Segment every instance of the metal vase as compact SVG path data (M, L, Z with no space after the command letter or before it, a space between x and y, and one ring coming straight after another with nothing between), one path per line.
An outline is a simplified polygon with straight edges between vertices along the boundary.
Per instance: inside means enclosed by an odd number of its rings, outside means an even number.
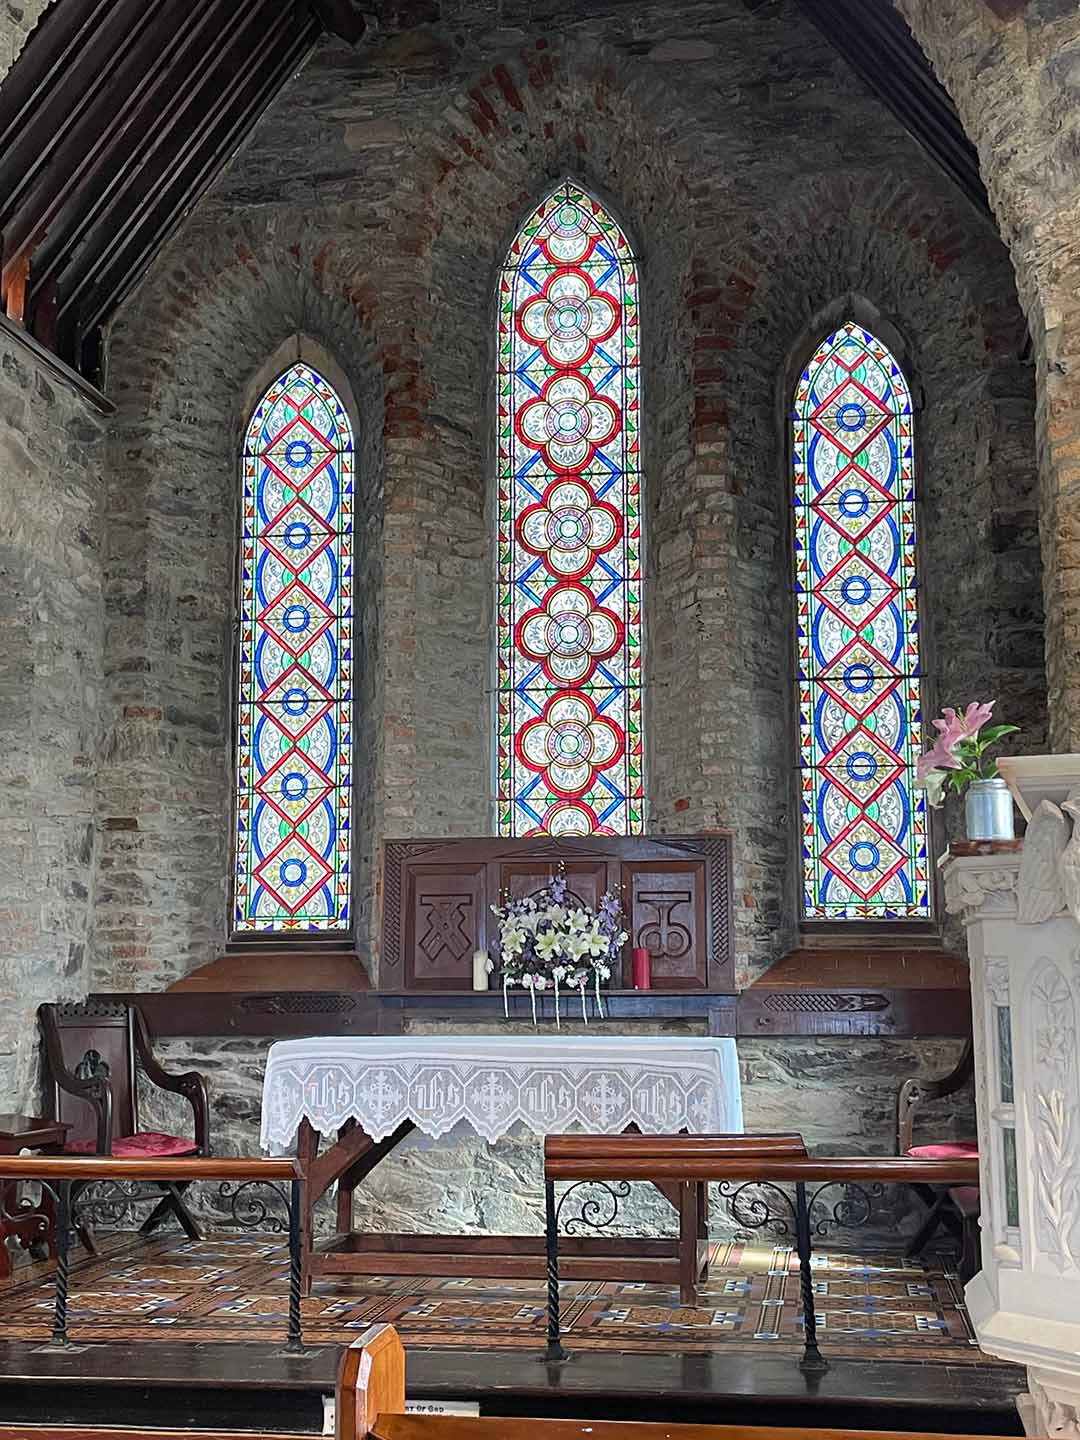
M966 833L969 840L1012 840L1014 836L1013 798L1004 779L1000 777L972 781L967 790L965 798Z

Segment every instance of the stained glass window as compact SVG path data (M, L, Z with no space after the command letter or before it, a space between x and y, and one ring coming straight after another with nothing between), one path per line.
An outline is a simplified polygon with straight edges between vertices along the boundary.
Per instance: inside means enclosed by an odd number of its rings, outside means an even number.
M353 445L351 426L341 401L324 376L298 362L272 383L250 418L243 451L239 617L234 930L341 930L350 924Z
M641 692L641 554L638 276L632 249L618 225L597 201L571 182L563 183L536 208L513 243L501 275L498 318L497 805L499 834L638 834L643 828L643 763Z
M795 604L797 640L804 915L807 919L926 919L931 911L925 796L912 785L921 729L919 638L916 574L916 509L912 405L904 374L886 347L863 328L848 323L822 342L797 383L793 411Z

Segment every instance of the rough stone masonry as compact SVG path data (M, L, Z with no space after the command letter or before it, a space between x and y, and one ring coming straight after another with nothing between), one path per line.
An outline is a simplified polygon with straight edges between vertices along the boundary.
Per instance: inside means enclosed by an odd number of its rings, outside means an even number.
M231 682L238 445L257 379L281 345L298 335L333 358L351 390L361 477L356 845L358 949L377 962L376 880L383 837L483 833L489 829L493 280L516 226L546 188L569 173L608 202L638 246L643 294L649 828L689 832L725 824L737 831L738 969L745 984L795 942L797 902L786 406L797 368L826 329L849 315L880 331L906 366L918 402L927 705L996 693L1033 750L1046 744L1045 588L1054 735L1070 735L1078 675L1074 613L1076 398L1070 370L1079 178L1068 156L1069 53L1080 23L1046 0L1005 26L976 0L903 4L976 139L1004 238L957 193L788 0L750 12L740 0L626 4L610 0L401 0L381 8L378 34L358 50L324 40L117 315L109 337L107 390L119 409L108 423L0 337L0 450L7 503L0 527L0 721L7 839L3 987L14 999L0 1020L14 1094L31 1103L34 999L81 992L94 989L159 988L215 956L225 939L231 776ZM742 1045L748 1124L791 1124L794 1110L821 1147L888 1149L895 1084L914 1068L941 1069L954 1047L945 1043L765 1041ZM259 1048L232 1044L206 1053L223 1143L251 1149ZM41 4L0 7L0 67L16 53ZM382 1219L422 1209L389 1171ZM489 1157L473 1151L469 1193L480 1196ZM479 1201L461 1199L454 1218L485 1224ZM1040 192L1036 159L1051 156L1051 184Z

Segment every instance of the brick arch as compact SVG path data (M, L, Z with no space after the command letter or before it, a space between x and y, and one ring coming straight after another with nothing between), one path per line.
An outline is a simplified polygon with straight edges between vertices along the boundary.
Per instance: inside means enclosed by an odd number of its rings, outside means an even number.
M374 335L371 298L354 253L316 228L281 246L271 229L254 224L190 231L159 258L141 289L115 320L110 337L110 387L118 407L109 442L105 553L107 705L98 801L101 824L101 876L96 908L97 972L108 985L165 984L216 955L225 936L227 886L231 852L232 736L232 637L238 501L238 455L252 380L288 336L301 333L327 352L347 378L357 409L357 627L359 646L357 698L357 929L362 935L370 905L372 848L378 802L380 616L385 413L382 357Z
M922 496L922 607L928 704L984 693L999 695L1036 746L1045 732L1045 680L1039 656L1042 624L1033 455L1034 381L1030 368L1018 362L1026 333L1005 249L987 246L985 228L921 189L857 175L821 187L810 178L735 254L733 273L756 280L727 288L722 310L724 373L708 375L729 429L731 502L719 545L723 567L763 601L739 611L729 652L719 652L724 685L737 712L752 718L755 761L766 772L791 774L794 757L789 492L787 419L795 369L810 347L846 315L879 330L886 343L902 342L901 357L917 403L917 446ZM744 784L737 792L741 828L758 831L777 793ZM790 837L786 884L770 898L781 914L796 912ZM731 764L723 734L714 738L712 764Z
M658 495L669 472L684 466L692 414L689 384L690 337L687 306L695 209L686 181L691 158L680 136L680 100L652 73L597 44L558 46L539 41L481 73L418 139L416 194L395 215L397 247L412 262L408 302L394 301L399 325L384 336L398 363L408 366L417 401L411 445L424 451L426 463L388 459L387 541L403 561L396 600L399 639L422 663L388 678L388 715L402 737L387 760L387 790L397 814L410 815L415 833L485 833L491 826L489 691L492 580L489 505L493 475L495 298L498 273L521 222L548 189L568 174L608 205L641 254L646 484ZM459 779L444 790L425 780L444 754ZM446 699L437 716L416 700L437 685ZM435 674L437 656L454 653L454 669ZM452 742L444 735L448 717L454 726Z
M568 175L607 204L639 250L646 296L643 302L646 385L657 366L649 331L669 349L680 342L678 315L691 275L696 211L686 177L692 173L692 123L675 92L646 67L593 41L562 46L540 39L477 76L422 139L415 166L416 198L396 216L400 247L414 256L414 307L400 350L413 343L422 375L421 393L438 418L468 417L473 432L490 428L484 380L490 368L490 324L476 325L471 316L490 317L496 279L508 247L525 217L549 187ZM449 347L436 343L456 326L459 332ZM420 335L432 338L425 358L417 342Z

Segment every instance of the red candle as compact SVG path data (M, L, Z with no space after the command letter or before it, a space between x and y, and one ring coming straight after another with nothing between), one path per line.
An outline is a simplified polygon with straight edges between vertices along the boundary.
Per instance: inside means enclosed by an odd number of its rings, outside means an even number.
M637 990L651 990L651 958L649 950L643 947L635 947L632 953L632 978L633 988Z

